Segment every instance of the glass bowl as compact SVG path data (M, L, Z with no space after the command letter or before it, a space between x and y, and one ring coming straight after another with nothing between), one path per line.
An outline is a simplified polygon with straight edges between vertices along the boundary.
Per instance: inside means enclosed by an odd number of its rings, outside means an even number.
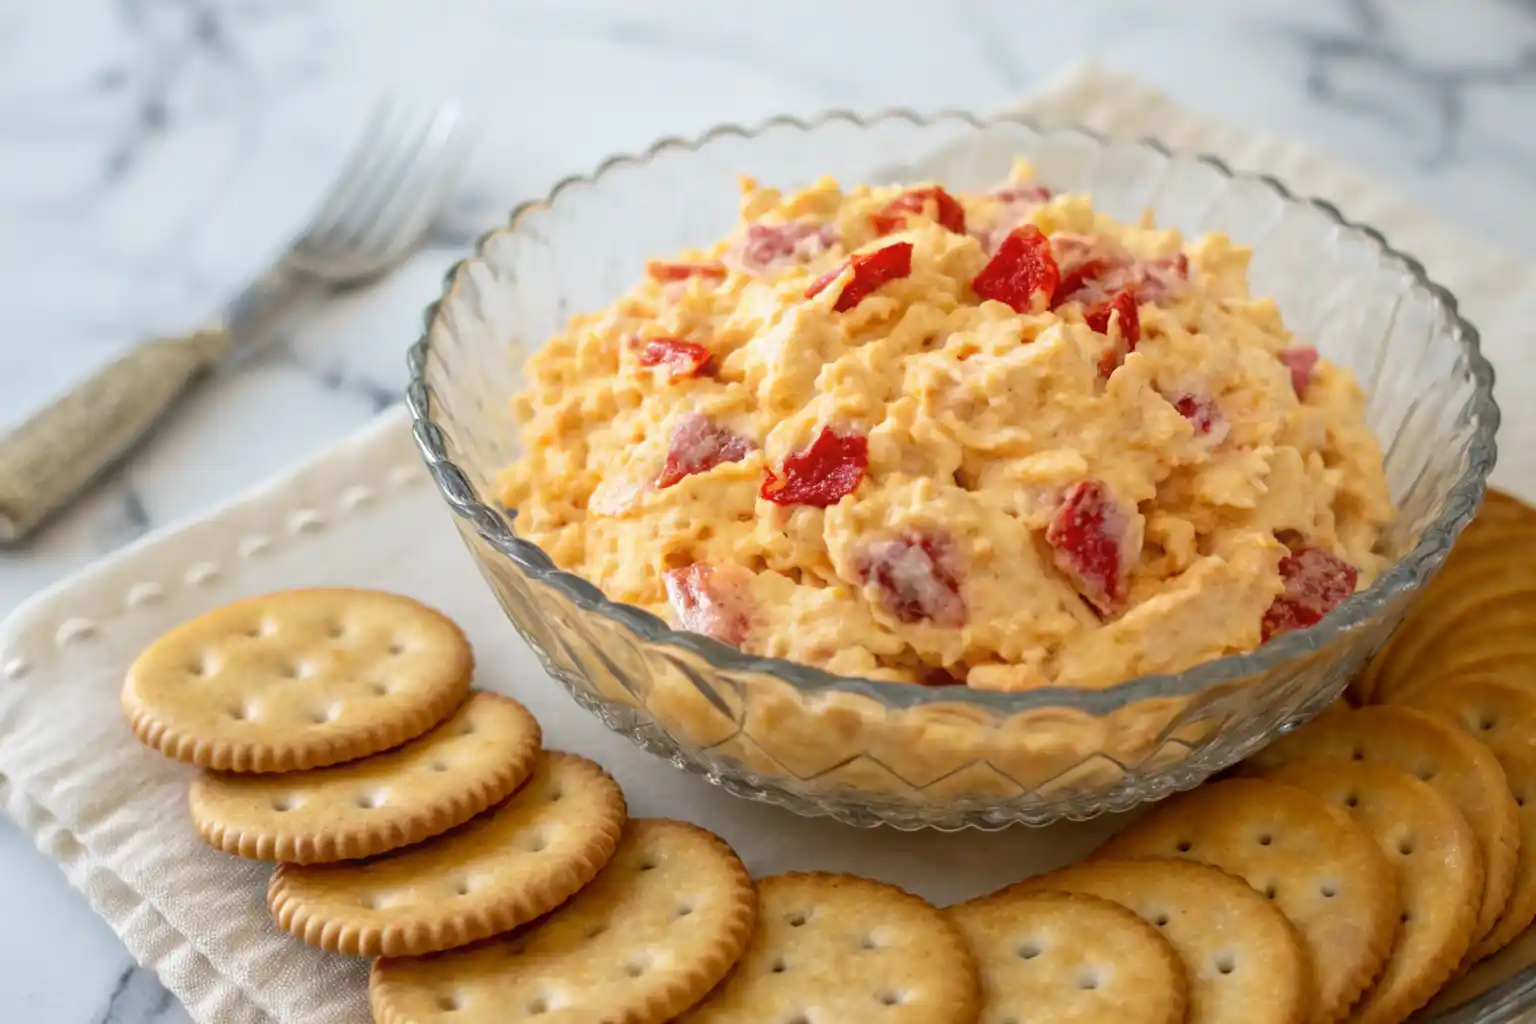
M445 295L427 311L425 335L411 350L408 396L416 440L477 564L508 615L551 673L583 707L651 752L740 796L861 825L951 829L1087 818L1189 788L1326 706L1393 630L1479 504L1496 452L1492 372L1452 296L1371 228L1351 223L1326 202L1298 198L1274 179L1237 174L1213 157L1177 156L1156 141L1117 141L1080 129L1043 129L1020 119L894 112L867 118L837 112L811 122L780 118L755 129L723 126L694 141L665 140L643 155L611 158L593 174L563 180L546 199L522 205L447 276ZM830 173L846 183L938 180L962 190L1003 181L1016 155L1033 161L1041 182L1059 190L1090 191L1099 209L1127 221L1150 209L1159 223L1195 235L1218 229L1253 248L1252 292L1275 297L1295 334L1354 372L1369 392L1368 421L1381 440L1399 522L1385 539L1396 564L1317 626L1282 636L1254 652L1096 690L1049 688L1017 693L924 687L841 677L785 660L754 657L609 599L515 533L515 510L499 507L497 477L518 453L509 397L521 388L521 360L578 313L602 309L638 279L647 259L724 237L736 223L739 173L788 190Z

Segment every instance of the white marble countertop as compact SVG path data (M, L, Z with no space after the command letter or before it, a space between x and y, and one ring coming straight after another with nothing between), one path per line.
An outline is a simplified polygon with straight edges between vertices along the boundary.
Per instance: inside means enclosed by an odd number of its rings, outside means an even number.
M78 0L0 7L0 352L0 425L14 420L140 335L186 328L215 309L296 230L338 166L370 105L381 93L459 95L486 115L490 129L455 211L430 248L381 286L331 299L271 347L209 379L157 437L102 488L24 550L0 553L0 614L39 588L157 526L195 515L362 424L393 400L404 379L403 354L448 262L517 200L616 151L633 150L664 134L695 135L713 124L836 107L993 108L1085 56L1134 73L1192 106L1242 125L1298 137L1373 174L1519 254L1536 259L1536 7L1532 0L1263 0L1249 3L1086 0L1076 3L790 0L752 7L701 0L641 6L608 0ZM0 821L0 1021L72 1024L171 1024L188 1018L150 974L139 969L63 877L9 822Z

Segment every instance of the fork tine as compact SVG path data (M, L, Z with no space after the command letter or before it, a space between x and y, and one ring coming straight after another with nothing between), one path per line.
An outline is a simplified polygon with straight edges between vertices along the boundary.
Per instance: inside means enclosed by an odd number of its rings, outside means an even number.
M359 178L353 181L336 215L329 224L309 235L309 245L318 253L349 248L362 227L377 216L378 210L399 185L430 137L438 117L420 121L413 113L408 113L399 127L409 130L392 132L392 139L377 156L370 166L362 169Z
M369 248L367 240L377 236L385 227L386 211L398 208L402 194L415 189L422 174L431 172L446 141L452 134L458 115L456 108L447 107L438 111L401 149L396 160L386 168L381 168L378 178L367 192L365 204L360 198L359 208L338 227L339 242L350 249Z
M436 140L435 152L418 160L399 188L358 240L359 247L380 254L382 260L394 261L424 233L455 187L466 166L476 133L475 129L461 117L455 116Z
M354 146L344 165L305 230L305 237L318 236L335 223L348 201L354 197L355 184L366 169L376 164L385 149L390 146L393 135L390 123L401 105L394 99L386 96L373 107L359 140Z

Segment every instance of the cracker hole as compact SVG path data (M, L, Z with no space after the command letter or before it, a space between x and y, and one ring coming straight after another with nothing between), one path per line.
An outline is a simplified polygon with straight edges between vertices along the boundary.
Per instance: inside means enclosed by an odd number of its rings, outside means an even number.
M526 1011L529 1016L541 1015L547 1012L549 1008L549 1001L543 997L536 997L527 1004Z
M435 773L444 773L449 770L449 766L446 762L440 761L435 761L430 766L430 770Z
M270 634L273 630L268 622L261 620L249 626L245 631L245 636L254 639Z
M1436 770L1434 766L1430 765L1419 765L1415 770L1414 775L1422 781L1429 781L1435 776Z
M1169 923L1170 919L1168 915L1160 912L1153 917L1153 922L1156 927L1166 927Z
M1412 914L1410 910L1406 909L1400 914L1400 922L1406 924L1412 919Z
M309 716L313 724L324 724L336 720L340 714L340 710L339 706L332 706L328 708L314 709Z
M1214 959L1214 965L1219 973L1223 975L1229 975L1233 973L1235 969L1235 960L1231 954L1224 954Z
M359 794L355 801L355 805L359 808L364 809L373 809L382 805L385 801L384 793L376 792Z
M542 832L536 831L527 836L522 847L527 851L536 853L544 850L550 845L547 838Z
M1358 795L1351 793L1346 795L1343 802L1346 807L1353 808L1358 807L1359 802Z
M868 950L880 948L877 940L873 934L865 933L860 940L860 949Z
M635 959L627 963L624 968L625 975L631 978L638 978L642 976L648 968L648 962L642 959Z
M1478 719L1478 726L1482 732L1492 731L1496 725L1496 719L1491 715L1485 714Z
M203 677L207 675L209 670L208 662L202 658L196 658L188 663L186 670L189 675L195 677Z
M775 960L771 966L771 972L777 974L781 974L787 971L788 967L787 962L781 957Z
M690 903L680 903L675 910L675 918L681 918L689 916L694 912L694 906Z
M1098 988L1101 982L1099 972L1095 969L1090 968L1083 971L1079 976L1078 983L1078 987L1083 990L1094 990Z
M806 924L810 916L809 912L802 912L798 911L787 914L785 920L792 927L798 928Z
M393 641L388 648L388 652L394 656L400 656L407 652L407 646L403 643L399 641Z
M459 896L465 896L469 894L471 890L471 886L468 878L460 878L454 882L454 893Z
M289 679L295 679L300 678L302 671L301 667L298 663L292 662L285 662L278 667L278 673L282 678Z
M442 1012L456 1012L462 1009L462 1002L458 996L453 994L441 994L436 999L436 1008Z
M1355 761L1363 761L1365 757L1363 749L1357 746L1352 750L1351 759Z
M1516 794L1515 798L1518 806L1523 807L1526 805L1526 796L1522 793L1520 794Z
M886 990L879 993L877 998L881 1005L886 1006L894 1006L906 1002L903 994L890 990Z
M466 721L459 731L459 735L464 736L473 734L476 730L475 723L472 721Z
M1017 951L1017 955L1020 959L1027 960L1032 960L1040 956L1043 950L1040 944L1034 940L1028 940L1019 947Z
M342 638L346 632L344 626L339 622L332 622L327 625L326 632L326 636L333 640Z
M1259 845L1267 847L1272 845L1273 841L1273 834L1265 833L1257 836L1257 841Z
M606 922L595 925L589 932L586 937L588 940L593 939L603 934L608 931L608 924Z
M1337 884L1333 882L1325 882L1321 884L1319 891L1324 898L1334 898L1338 892Z
M252 709L244 705L234 705L228 711L228 717L237 721L243 721L248 720L253 717Z
M641 872L648 872L655 869L658 865L652 860L648 858L642 860L638 865L638 870Z
M548 803L558 802L563 799L563 789L557 787L552 788L548 796Z
M1178 843L1176 847L1177 852L1182 853L1187 853L1191 851L1192 847L1192 843L1186 839Z
M1277 892L1277 886L1272 882L1265 885L1262 891L1265 897L1272 900L1276 898Z
M803 1013L798 1013L785 1020L784 1024L813 1024L810 1017Z
M271 802L271 809L277 812L286 812L294 809L299 806L300 801L295 797L291 795L282 795L274 798Z
M372 683L369 688L371 694L378 697L387 696L390 692L389 686L383 683Z
M1404 837L1399 842L1398 847L1398 851L1401 855L1406 856L1411 855L1414 851L1414 844L1411 837Z

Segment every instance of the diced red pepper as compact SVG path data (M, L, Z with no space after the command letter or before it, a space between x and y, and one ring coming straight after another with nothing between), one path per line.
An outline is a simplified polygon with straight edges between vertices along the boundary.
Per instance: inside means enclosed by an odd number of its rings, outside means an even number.
M781 505L806 505L828 507L854 491L864 476L868 463L868 440L863 435L841 435L825 426L808 447L784 458L783 477L777 476L771 468L766 469L760 492L762 498Z
M924 673L921 681L923 685L934 687L959 686L966 685L966 681L946 669L940 668L931 668Z
M754 606L750 590L751 571L739 566L715 566L704 563L695 563L686 567L667 571L662 578L678 628L704 635L738 648L749 633Z
M704 346L696 343L674 338L658 338L647 340L637 360L642 367L667 366L670 380L709 374L711 367L711 352Z
M909 623L928 621L945 626L959 626L965 619L965 605L960 595L951 544L947 537L924 532L915 532L871 544L858 559L857 568L864 580L876 586L886 607L901 621Z
M1070 487L1046 528L1046 541L1052 549L1056 566L1071 579L1079 593L1101 613L1110 613L1124 600L1131 563L1138 553L1128 550L1130 539L1129 518L1104 482L1089 478Z
M1179 413L1194 426L1199 434L1210 434L1221 417L1220 409L1208 395L1184 394L1173 400L1173 404Z
M688 413L679 419L672 433L669 450L663 469L656 481L656 488L667 488L687 476L705 472L721 464L739 462L755 449L755 445L750 441L717 424L708 417L697 413Z
M1059 284L1060 275L1049 241L1035 225L1026 225L1010 233L984 268L973 280L972 288L981 299L1003 302L1020 313L1048 306Z
M1063 273L1052 300L1053 308L1062 304L1084 289L1089 282L1096 281L1111 270L1110 264L1103 260L1090 258L1076 263L1070 270Z
M1052 191L1047 187L1032 183L1019 183L998 188L991 193L992 197L1000 202L1012 204L1017 203L1039 204L1048 201L1052 196Z
M1320 356L1314 347L1302 346L1284 350L1278 354L1278 358L1290 371L1294 391L1298 398L1304 397L1311 380L1312 372Z
M897 242L867 254L856 254L850 257L847 265L822 276L807 289L805 297L811 299L839 278L844 269L851 268L853 275L831 307L834 312L844 312L855 307L866 297L885 283L910 276L914 244L907 242Z
M1117 327L1117 336L1112 346L1101 358L1099 369L1101 377L1106 378L1123 363L1125 356L1136 349L1141 337L1138 306L1135 293L1130 290L1122 290L1106 303L1102 303L1084 313L1085 322L1096 332L1110 336L1111 322Z
M755 275L803 263L831 246L836 238L832 226L798 221L782 224L751 223L743 234L731 247L726 256L744 271Z
M664 282L679 281L694 277L716 280L724 279L727 272L725 266L718 262L709 262L695 263L654 261L647 262L647 273L652 279Z
M907 213L923 213L931 199L935 207L935 220L943 227L952 232L960 234L965 233L965 215L963 206L942 187L935 186L906 192L892 201L870 219L878 234L884 235L904 227Z
M1303 548L1283 558L1279 567L1285 589L1265 613L1262 623L1262 638L1265 642L1278 635L1317 624L1331 611L1354 593L1358 582L1358 569L1329 552L1320 548Z

